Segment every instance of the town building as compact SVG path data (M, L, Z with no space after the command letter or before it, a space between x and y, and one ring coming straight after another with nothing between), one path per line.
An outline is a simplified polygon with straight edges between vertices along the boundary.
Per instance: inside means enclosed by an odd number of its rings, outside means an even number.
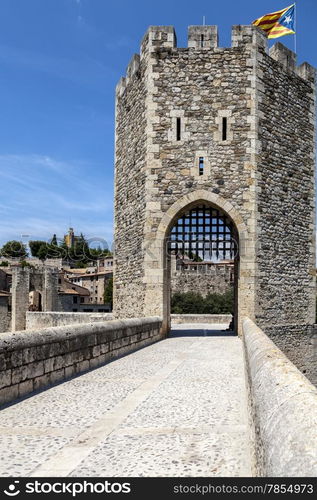
M112 271L99 271L95 270L94 272L84 273L78 273L77 275L69 276L68 278L71 283L76 284L89 290L90 295L89 300L91 304L104 304L104 296L105 288L113 275Z
M76 242L80 240L81 238L80 236L76 236L73 228L69 228L68 232L64 237L64 241L68 248L72 248L74 247Z

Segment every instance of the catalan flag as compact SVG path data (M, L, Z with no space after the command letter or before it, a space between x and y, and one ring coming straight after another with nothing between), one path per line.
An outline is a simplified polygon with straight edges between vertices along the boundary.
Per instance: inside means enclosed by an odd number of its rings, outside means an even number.
M268 38L277 38L286 35L295 33L295 4L292 5L283 9L263 16L255 20L252 24L257 26L263 30L267 34Z

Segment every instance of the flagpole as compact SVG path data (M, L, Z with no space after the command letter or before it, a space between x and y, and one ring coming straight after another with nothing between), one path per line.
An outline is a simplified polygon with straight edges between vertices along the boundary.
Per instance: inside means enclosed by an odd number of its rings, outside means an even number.
M297 23L296 14L297 16L296 7L296 2L294 2L294 32L295 30L294 39L294 51L296 55L297 53Z

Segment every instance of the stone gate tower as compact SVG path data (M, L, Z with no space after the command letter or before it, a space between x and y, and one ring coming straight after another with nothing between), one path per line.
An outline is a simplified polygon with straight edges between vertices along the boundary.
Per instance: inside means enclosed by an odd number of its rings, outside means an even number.
M166 249L166 240L175 220L188 209L200 203L219 209L228 216L235 226L239 241L239 253L237 273L237 307L239 332L244 315L252 318L270 334L287 331L295 334L308 330L315 320L315 210L314 151L315 115L314 70L307 62L296 68L296 55L280 43L275 44L268 53L266 36L255 26L234 26L232 30L232 47L218 48L217 26L190 26L188 32L188 48L177 48L174 29L170 26L150 26L143 39L140 56L134 55L116 90L115 237L115 269L114 310L118 318L161 315L167 330L169 311L169 265Z

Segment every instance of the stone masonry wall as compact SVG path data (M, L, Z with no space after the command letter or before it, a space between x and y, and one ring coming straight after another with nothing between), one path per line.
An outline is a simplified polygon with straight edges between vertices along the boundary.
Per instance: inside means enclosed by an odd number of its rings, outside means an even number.
M11 315L9 311L8 313L8 297L6 297L0 296L0 333L8 331L11 325Z
M16 331L25 329L26 323L26 314L29 308L29 292L36 291L40 293L41 297L41 303L42 311L54 311L59 310L60 305L58 299L58 272L56 268L38 267L40 268L26 267L22 268L20 265L12 266L12 331Z
M261 144L261 152L258 163L258 200L257 204L259 233L258 256L258 277L256 319L258 325L268 331L267 327L281 325L303 325L303 335L306 324L313 324L315 320L316 285L315 280L315 186L314 178L315 166L315 105L314 70L310 67L308 75L303 72L308 65L298 68L298 75L295 71L296 55L278 42L270 51L270 56L263 51L259 58L258 83L259 137Z
M35 331L8 333L0 336L0 405L11 402L16 399L93 368L152 343L161 339L161 329L162 321L157 317L140 319L132 319L124 321L116 321L40 329Z
M217 293L222 294L233 288L233 282L230 281L231 268L224 268L202 272L198 272L191 270L178 270L171 274L171 293L173 294L178 292L182 293L195 291L205 297L210 293Z
M25 329L25 314L28 309L29 305L30 277L30 268L26 267L23 269L19 267L12 267L12 330L15 331Z
M127 78L121 78L116 90L116 141L115 150L116 154L115 173L115 246L114 271L115 275L114 290L114 307L117 317L125 318L142 316L142 306L144 299L143 271L142 271L144 254L143 243L143 231L144 225L146 196L145 185L145 173L146 137L145 133L146 121L145 98L146 100L145 79L146 64L142 62L139 66L139 60L136 55L130 63L127 70Z

